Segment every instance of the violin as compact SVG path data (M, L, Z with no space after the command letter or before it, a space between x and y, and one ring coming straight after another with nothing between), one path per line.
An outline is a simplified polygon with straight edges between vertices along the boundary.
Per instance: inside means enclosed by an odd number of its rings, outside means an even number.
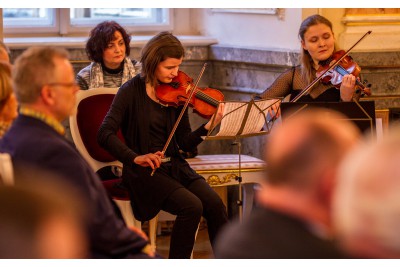
M320 62L320 66L317 71L316 76L318 77L322 76L321 80L325 85L330 83L339 89L341 85L344 76L348 74L353 74L356 78L356 93L361 92L361 95L371 95L370 88L369 88L359 81L359 76L361 69L357 63L353 60L351 56L344 54L347 53L343 50L341 50L336 52L328 59L322 62ZM327 72L326 70L330 67L331 63L335 62L340 59L342 58L338 64L333 68ZM366 83L366 81L363 82Z
M197 87L201 77L203 74L207 64L205 62L196 81L193 85L193 79L183 72L179 70L177 76L172 79L171 83L166 84L166 83L161 84L155 88L157 99L166 105L171 105L176 106L183 105L183 107L178 118L177 119L161 153L164 155L181 120L185 111L190 104L198 114L206 118L211 118L214 113L215 113L220 101L223 101L224 96L220 91L208 88L206 89L201 89ZM153 169L151 175L152 177L157 169Z
M338 65L343 61L341 60L348 56L349 52L368 35L373 31L369 31L363 35L357 42L337 59L336 62L331 61L328 65L328 66L322 73L320 72L319 76L315 79L295 97L289 102L296 102L303 96L311 90L328 72L334 69ZM364 93L369 93L369 88L364 87L366 92ZM346 71L348 73L340 74L343 76L349 73ZM337 69L336 72L338 72Z
M155 88L156 96L162 104L167 105L173 106L177 106L184 105L187 100L188 99L192 89L194 89L193 97L189 100L189 104L193 109L197 113L204 118L210 119L215 112L219 104L219 102L224 100L224 95L218 90L210 88L194 88L193 79L185 73L181 71L178 71L178 75L169 83L162 83Z

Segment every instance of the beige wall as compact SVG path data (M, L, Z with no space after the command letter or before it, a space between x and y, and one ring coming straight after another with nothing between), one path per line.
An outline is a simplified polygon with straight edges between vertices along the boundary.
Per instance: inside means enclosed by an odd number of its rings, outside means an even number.
M344 25L341 21L345 11L345 8L286 8L284 11L284 18L280 20L276 15L215 13L208 9L190 9L191 17L197 20L195 24L200 34L209 35L218 39L221 45L228 45L241 47L262 48L276 50L290 50L295 51L299 49L299 41L297 35L298 29L302 20L313 14L320 14L328 18L332 23L336 38L338 43L340 34L345 30Z
M279 19L277 15L255 14L225 13L215 13L209 8L203 9L188 9L175 11L181 13L181 19L186 11L186 18L190 18L186 25L186 32L191 32L194 34L209 35L217 39L221 45L239 47L258 48L271 50L298 51L300 47L297 35L298 29L302 20L313 14L320 14L326 17L332 22L336 40L337 48L347 50L355 44L367 31L372 30L372 34L367 37L354 48L353 51L396 51L400 50L400 17L399 13L389 14L369 14L375 9L360 10L360 12L364 12L365 20L357 25L346 25L343 21L346 9L342 8L284 8L284 19ZM381 15L382 19L384 23L376 21L377 15ZM390 21L387 21L389 15L398 15Z
M327 18L331 21L333 25L333 29L336 36L336 37L345 30L343 23L341 21L345 13L345 9L343 8L305 8L307 9L302 9L303 13L303 19L313 14L319 14L326 17Z
M284 19L279 19L278 15L262 14L221 13L214 12L210 9L196 9L196 16L198 28L201 34L208 35L218 39L220 44L226 46L230 46L252 48L257 48L277 50L298 50L300 46L297 37L298 26L302 19L302 9L284 9Z

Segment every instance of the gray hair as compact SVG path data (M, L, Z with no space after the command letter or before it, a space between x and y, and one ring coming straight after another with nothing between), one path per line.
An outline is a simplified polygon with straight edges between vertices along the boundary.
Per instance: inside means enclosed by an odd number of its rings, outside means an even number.
M341 166L338 173L338 183L334 198L334 220L340 240L345 244L349 241L353 244L365 240L369 240L377 247L387 252L395 253L400 257L400 233L398 229L400 221L400 125L396 125L391 128L388 135L384 136L383 140L379 142L371 138L361 144L349 154ZM363 252L352 246L352 250L363 253ZM375 255L364 255L370 257L375 257Z
M40 95L42 87L47 84L53 82L56 66L53 59L57 58L68 59L69 54L65 49L52 47L33 47L26 50L16 59L12 74L15 94L19 103L31 103L37 100Z

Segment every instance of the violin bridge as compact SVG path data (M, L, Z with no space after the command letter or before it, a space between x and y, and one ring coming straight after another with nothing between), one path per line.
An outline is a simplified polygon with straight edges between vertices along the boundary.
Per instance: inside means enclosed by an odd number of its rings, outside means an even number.
M191 85L189 84L186 88L186 95L189 94L189 93L191 89Z

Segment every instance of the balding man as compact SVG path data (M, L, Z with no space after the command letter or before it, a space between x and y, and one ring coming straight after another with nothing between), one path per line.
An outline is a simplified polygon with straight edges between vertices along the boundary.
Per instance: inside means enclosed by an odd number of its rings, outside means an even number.
M335 182L335 174L339 163L359 137L359 131L353 124L337 113L323 109L309 110L298 113L274 128L267 141L265 156L267 165L265 182L257 194L257 200L258 206L243 223L236 222L225 229L218 239L215 258L278 258L282 259L303 258L342 258L346 256L337 249L333 240L330 212L331 208L331 198Z
M68 58L68 53L65 49L50 47L31 47L23 52L16 60L13 72L14 91L20 104L19 115L11 127L0 141L0 151L11 154L15 169L31 166L39 166L49 172L56 174L69 183L81 193L90 213L87 229L89 240L89 258L153 258L154 254L147 239L137 232L127 228L123 220L116 215L111 202L98 176L71 143L64 137L65 129L61 122L73 114L75 106L76 96L79 87L75 82L73 68Z

